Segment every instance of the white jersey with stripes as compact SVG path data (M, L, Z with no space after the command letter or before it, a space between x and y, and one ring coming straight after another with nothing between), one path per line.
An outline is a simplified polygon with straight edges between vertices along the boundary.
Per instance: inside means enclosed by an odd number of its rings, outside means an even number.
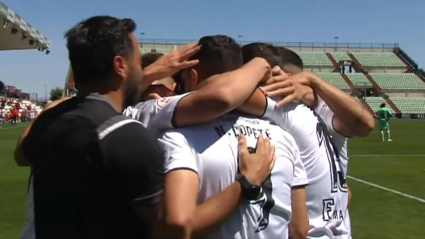
M341 162L345 175L347 175L348 171L348 159L349 161L347 144L348 138L340 134L334 129L333 124L334 113L332 111L323 100L321 100L315 110L316 112L324 121L335 145L337 150L339 151L339 155ZM348 233L348 237L342 237L351 239L351 223L349 213L347 209L343 225L340 226L345 228L340 230L346 230Z

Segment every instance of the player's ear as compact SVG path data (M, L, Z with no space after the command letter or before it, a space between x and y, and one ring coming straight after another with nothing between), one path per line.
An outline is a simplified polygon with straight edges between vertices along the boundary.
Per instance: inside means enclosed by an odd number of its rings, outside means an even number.
M190 72L191 84L193 87L193 88L198 84L199 78L198 80L198 75L195 69L191 69Z

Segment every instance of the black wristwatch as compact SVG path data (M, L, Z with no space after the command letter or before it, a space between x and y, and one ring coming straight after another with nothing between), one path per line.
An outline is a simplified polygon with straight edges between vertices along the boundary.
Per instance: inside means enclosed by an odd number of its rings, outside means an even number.
M236 181L238 181L241 185L242 189L242 193L244 197L248 200L254 200L260 197L261 193L261 186L254 185L250 182L248 181L244 175L240 174L239 173L236 177Z

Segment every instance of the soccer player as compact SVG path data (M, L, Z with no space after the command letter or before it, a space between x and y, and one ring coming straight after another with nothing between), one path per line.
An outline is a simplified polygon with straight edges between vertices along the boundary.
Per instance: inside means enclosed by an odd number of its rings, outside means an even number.
M347 137L366 137L374 127L374 121L372 116L364 108L360 103L352 98L347 94L316 76L306 73L301 74L303 70L303 63L300 57L294 52L286 48L279 47L279 52L282 59L282 69L291 76L285 79L286 83L294 81L312 87L322 98L317 105L311 105L324 121L335 145L339 155L345 175L348 171L348 162ZM348 238L351 238L351 233L350 218L347 210L347 215L344 219L344 224L341 225L349 232ZM351 191L348 191L349 201L351 198ZM284 90L289 84L281 85ZM270 88L265 86L264 91ZM326 99L326 103L323 99Z
M168 131L159 138L160 145L164 150L166 175L165 184L165 209L168 224L183 228L191 228L195 234L203 232L205 238L288 238L289 221L291 218L291 238L305 238L308 226L304 187L307 183L305 171L300 160L298 148L290 134L264 120L234 112L205 124ZM200 39L201 50L193 57L201 63L192 69L185 70L185 82L186 92L202 86L207 77L238 68L242 65L242 57L240 48L234 40L226 36L208 36ZM276 154L276 164L264 183L256 180L244 172L244 165L238 165L237 138L244 134L248 143L239 141L246 154L261 150L260 146L256 145L257 137L261 143L263 137L268 138L275 144ZM170 116L157 120L170 120L173 116L168 112ZM173 115L175 120L179 117L176 110ZM242 191L243 201L238 203ZM172 106L165 101L165 107ZM188 94L182 101L193 94Z
M381 103L380 107L377 112L378 119L380 131L381 139L383 143L385 141L385 137L384 130L386 131L387 135L387 141L392 141L391 136L390 138L389 119L391 116L391 114L385 103Z
M150 238L153 234L151 224L156 222L159 197L162 191L162 158L156 142L139 122L124 117L120 114L124 108L138 99L140 86L144 87L148 85L156 78L160 79L165 75L171 75L183 68L197 64L197 62L185 60L198 50L194 45L173 54L174 59L167 58L157 63L156 68L146 69L144 78L141 69L139 46L133 32L135 25L131 19L118 19L107 16L98 16L83 21L69 31L66 36L71 62L79 92L78 96L62 102L41 114L28 129L27 134L22 135L15 151L15 160L20 165L31 165L33 170L29 199L33 196L34 209L28 213L30 220L26 224L20 238ZM136 143L140 147L131 147Z
M292 135L300 150L300 157L307 173L309 183L306 188L306 197L310 228L308 232L308 238L331 238L348 234L348 231L337 231L344 219L348 197L344 173L341 168L338 154L335 149L328 131L322 119L316 115L312 110L303 104L297 103L287 103L279 108L274 107L280 103L267 97L267 109L264 117L268 118ZM244 61L248 61L254 57L261 57L267 60L270 65L276 73L282 74L282 72L276 72L276 66L283 67L281 58L278 49L268 44L262 43L254 43L243 46L243 51ZM287 89L278 89L279 93ZM271 92L276 96L281 96L275 92ZM261 102L262 98L256 101ZM266 86L265 90L270 90Z

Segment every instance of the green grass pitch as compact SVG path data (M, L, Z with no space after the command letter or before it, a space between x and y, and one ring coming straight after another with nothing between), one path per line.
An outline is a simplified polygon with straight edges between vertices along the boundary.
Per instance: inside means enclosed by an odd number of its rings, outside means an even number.
M425 199L425 120L392 120L390 124L393 142L381 142L377 128L366 139L349 139L349 149L350 161L348 174L353 177L413 196L418 198ZM348 178L348 183L353 194L350 209L353 235L353 239L425 239L425 203L353 180ZM13 128L3 123L0 127L0 239L8 239L17 238L25 220L26 212L26 201L29 172L29 168L20 168L13 162L13 152L17 138L27 124L20 124Z

